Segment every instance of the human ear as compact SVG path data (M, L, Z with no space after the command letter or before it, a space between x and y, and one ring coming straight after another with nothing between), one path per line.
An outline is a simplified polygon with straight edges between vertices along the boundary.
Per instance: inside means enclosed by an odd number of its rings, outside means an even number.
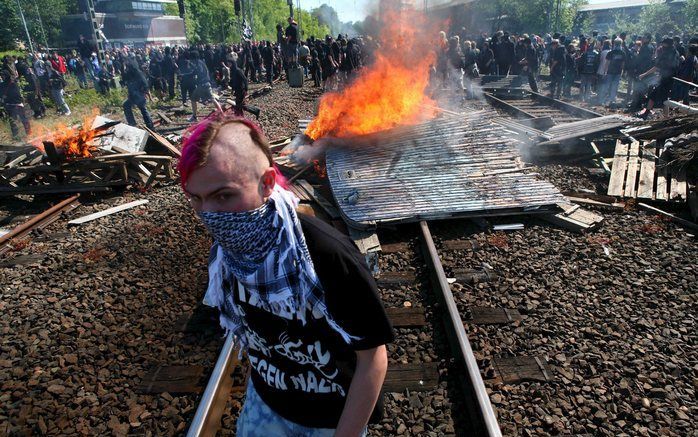
M270 167L263 173L261 180L261 184L262 194L264 198L270 197L276 184L276 172L274 168Z

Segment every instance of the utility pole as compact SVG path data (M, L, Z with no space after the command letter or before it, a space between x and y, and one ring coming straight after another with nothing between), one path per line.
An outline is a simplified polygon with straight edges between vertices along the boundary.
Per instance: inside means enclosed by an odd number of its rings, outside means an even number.
M28 43L30 47L31 52L33 53L34 51L33 45L31 39L28 29L27 25L22 9L21 5L19 0L17 0L17 4L21 18L26 34Z
M36 0L33 0L34 5L37 13L37 16L42 34L45 43L46 49L49 49L49 45L47 39L43 23Z
M290 13L290 17L292 18L294 17L293 4L293 0L287 0L287 3L289 7Z
M298 0L297 8L298 14L298 39L299 41L303 40L302 31L302 19L301 0Z
M90 16L89 18L91 22L92 31L93 35L97 49L97 55L100 65L101 66L105 59L105 55L103 42L99 30L99 24L98 24L94 7L94 0L87 0L88 12Z

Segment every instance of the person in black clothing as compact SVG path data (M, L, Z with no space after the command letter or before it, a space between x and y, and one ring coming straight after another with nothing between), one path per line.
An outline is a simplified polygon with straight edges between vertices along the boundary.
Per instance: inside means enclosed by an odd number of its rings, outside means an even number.
M622 72L623 72L627 57L622 47L622 40L618 38L614 40L613 48L606 56L608 62L607 75L609 85L608 102L601 102L602 104L607 103L614 106Z
M367 423L380 421L382 414L381 389L387 368L386 344L393 341L394 334L378 294L376 284L364 259L351 239L320 220L297 212L298 198L277 184L277 175L267 141L255 125L245 119L223 118L198 127L199 135L188 138L183 147L179 168L183 189L193 208L214 240L209 259L209 283L204 302L220 310L220 320L250 362L250 375L244 406L238 418L236 435L240 437L277 436L365 436Z
M670 38L667 38L662 41L662 46L655 62L655 66L640 75L639 78L642 80L655 73L659 72L659 84L650 92L647 106L636 115L641 118L646 118L651 114L652 110L655 106L661 106L668 99L673 83L673 78L677 70L679 63L679 56L673 45L674 41ZM668 107L665 107L665 115L668 115Z
M492 74L492 67L494 63L494 54L490 47L489 42L485 41L482 45L478 59L477 63L480 74L484 75L488 75Z
M136 121L133 112L132 106L137 106L141 112L144 122L149 129L154 129L153 122L146 105L149 88L148 82L139 67L130 61L125 66L125 70L122 79L127 88L128 94L128 98L123 104L123 109L127 123L132 126L136 126Z
M230 86L235 98L235 106L234 113L239 116L243 115L244 102L248 89L248 80L242 69L235 63L230 63Z
M25 95L30 107L33 111L34 118L39 119L45 117L46 108L41 95L39 82L31 67L23 60L17 64L17 70L20 76L24 77L26 84L23 89L26 94Z
M528 37L524 39L525 53L523 59L519 60L519 64L522 65L522 71L527 76L531 90L537 93L538 89L536 78L539 66L538 61L538 54L532 44L532 40Z
M267 41L261 51L261 56L264 66L266 74L266 82L271 86L273 85L274 71L274 50L272 46L270 41Z
M19 140L19 129L16 121L21 122L28 137L31 133L31 128L29 120L26 113L22 96L18 83L18 79L11 74L7 69L0 71L0 99L8 116L13 139Z
M502 42L499 44L497 53L495 54L498 66L499 71L499 75L504 76L508 76L510 72L511 67L513 63L515 54L515 46L508 34L505 31Z
M322 67L317 50L312 50L311 53L310 72L314 82L314 86L319 88L322 84Z
M571 93L572 87L576 78L576 58L577 60L576 51L576 47L571 43L567 45L567 50L565 54L565 67L563 89L563 96L567 98L571 98Z
M589 102L591 98L592 87L596 76L600 61L600 55L593 45L586 50L578 60L577 63L578 70L581 78L581 89L580 94L582 102Z
M559 98L561 94L564 74L566 70L566 52L565 47L561 46L559 40L554 39L551 45L552 51L550 65L550 75L551 79L550 88L550 96L554 98Z
M177 70L177 65L172 56L171 49L168 45L165 49L165 54L161 62L161 69L163 77L167 85L168 95L169 99L171 100L175 98L175 77Z
M183 106L187 105L187 100L191 99L196 87L196 77L194 69L194 65L187 51L181 53L178 64L179 64L178 72L181 96Z
M655 47L652 43L652 35L648 33L642 39L641 45L637 55L634 59L633 72L633 91L630 106L630 110L634 111L640 109L643 100L647 95L650 85L647 79L643 80L639 76L652 68L654 64L654 59Z
M255 83L259 83L262 79L261 74L262 59L260 49L257 43L253 43L251 47L251 57L253 64L253 73L251 78Z
M298 62L298 43L299 41L298 26L295 20L289 16L288 21L289 24L285 31L287 51L288 62L294 66L297 66Z

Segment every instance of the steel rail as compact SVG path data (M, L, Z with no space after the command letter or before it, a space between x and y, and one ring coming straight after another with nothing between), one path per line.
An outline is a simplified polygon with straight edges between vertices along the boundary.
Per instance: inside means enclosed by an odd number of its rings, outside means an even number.
M62 201L14 228L8 233L0 236L0 254L6 252L9 241L16 238L21 238L25 236L35 228L43 228L54 222L60 217L61 213L69 209L73 209L78 206L77 202L79 198L79 193Z
M210 378L200 401L193 419L187 433L187 437L200 437L215 436L221 424L221 420L227 399L232 389L232 380L231 373L237 361L237 350L234 346L234 341L232 333L229 333L222 348Z
M464 383L466 394L470 394L475 403L470 405L474 428L474 435L486 437L501 437L502 433L498 423L471 346L466 334L465 329L447 279L430 231L426 221L420 221L420 227L423 245L428 266L437 280L435 285L438 290L438 294L448 313L446 321L448 325L447 331L453 336L452 340L457 344L456 359L461 360L466 370L466 377Z

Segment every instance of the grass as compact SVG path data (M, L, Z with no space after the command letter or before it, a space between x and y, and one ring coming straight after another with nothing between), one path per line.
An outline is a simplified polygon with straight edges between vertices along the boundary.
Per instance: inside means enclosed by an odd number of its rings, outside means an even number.
M119 119L123 117L122 104L126 97L126 89L113 89L106 95L99 94L94 88L80 89L74 76L66 75L67 84L65 94L65 100L71 110L71 116L65 116L57 114L54 102L49 98L43 98L44 103L47 107L46 116L41 120L29 119L36 133L50 131L57 125L69 125L82 124L83 120L96 112L103 115L114 114L113 118ZM13 143L9 122L5 117L0 125L0 144L8 144ZM25 102L28 114L32 113ZM25 133L20 125L20 135Z

